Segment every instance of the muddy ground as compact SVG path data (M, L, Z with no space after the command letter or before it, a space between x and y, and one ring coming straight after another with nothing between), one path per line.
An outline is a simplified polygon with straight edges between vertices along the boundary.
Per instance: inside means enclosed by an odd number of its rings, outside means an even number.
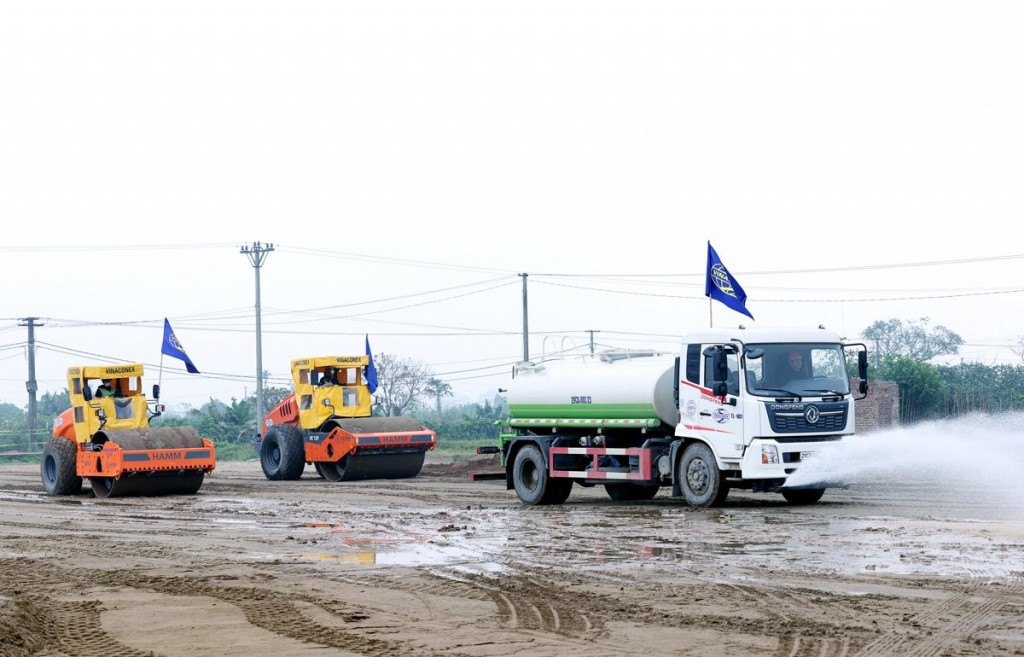
M778 495L733 493L721 509L693 510L663 493L650 502L611 502L601 488L575 488L567 505L526 508L499 481L469 482L467 465L428 465L417 479L331 484L317 478L310 467L299 482L268 482L254 462L222 463L196 496L97 500L86 490L71 498L45 497L35 465L0 465L0 654L4 657L268 656L409 655L702 655L839 657L901 655L1024 655L1024 519L1005 505L967 491L918 482L875 481L828 493L819 505L793 508Z

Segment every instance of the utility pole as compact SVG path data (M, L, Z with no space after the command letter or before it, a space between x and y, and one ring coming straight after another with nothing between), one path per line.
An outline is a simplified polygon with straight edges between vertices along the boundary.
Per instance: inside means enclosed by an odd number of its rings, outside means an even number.
M523 326L523 362L529 362L529 344L528 321L527 283L528 273L520 273L522 280Z
M599 330L586 330L590 335L590 352L592 356L595 352L594 333L601 331Z
M38 388L35 372L35 340L34 327L44 325L37 323L39 317L27 317L19 320L19 326L28 326L28 380L26 384L29 398L28 411L28 422L29 444L28 448L31 452L35 438L37 411L37 404L36 395Z
M240 252L247 256L255 271L255 308L256 330L256 411L257 433L262 434L263 408L263 378L262 355L261 319L260 298L260 270L268 254L274 250L273 244L262 244L258 241L249 246L242 246Z

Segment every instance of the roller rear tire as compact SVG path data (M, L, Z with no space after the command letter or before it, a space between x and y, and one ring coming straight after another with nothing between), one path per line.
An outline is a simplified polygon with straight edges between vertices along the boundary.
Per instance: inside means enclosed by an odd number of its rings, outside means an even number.
M261 467L268 480L295 480L301 477L305 464L305 451L302 431L293 425L284 424L274 426L268 429L262 440L260 454Z
M48 495L71 495L79 493L82 489L83 480L76 473L77 446L73 441L63 438L52 438L44 448L40 469L44 489Z

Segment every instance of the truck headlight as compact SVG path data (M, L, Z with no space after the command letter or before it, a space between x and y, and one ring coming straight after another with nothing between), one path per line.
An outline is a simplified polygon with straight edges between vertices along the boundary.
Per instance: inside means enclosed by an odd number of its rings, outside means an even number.
M762 464L779 464L780 462L779 454L776 446L772 445L762 445L762 456L761 454Z

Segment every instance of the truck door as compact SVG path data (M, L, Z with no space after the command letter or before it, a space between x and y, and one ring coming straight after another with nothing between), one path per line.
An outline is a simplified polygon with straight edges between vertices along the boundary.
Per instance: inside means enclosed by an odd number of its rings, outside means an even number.
M692 431L714 447L719 454L733 451L733 444L742 443L743 429L743 415L738 404L738 399L741 391L739 359L737 351L733 345L703 345L693 353L688 349L687 378L697 378L697 385L681 385L680 405L683 422L692 421ZM725 383L726 394L722 396L715 395L717 383ZM716 376L716 358L725 365ZM686 390L685 400L683 393L684 386Z

